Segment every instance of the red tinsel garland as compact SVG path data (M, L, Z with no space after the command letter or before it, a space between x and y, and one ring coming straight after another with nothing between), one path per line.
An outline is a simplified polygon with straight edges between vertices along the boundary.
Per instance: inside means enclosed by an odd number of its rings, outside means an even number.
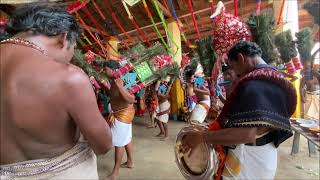
M256 0L256 14L259 15L261 11L261 0Z
M117 60L119 60L119 57L118 56L113 54L110 52L108 52L108 49L103 46L100 41L96 38L88 27L80 16L78 14L78 18L80 22L86 30L94 40L98 43L101 48L109 53L110 57L112 57L116 59Z
M197 39L201 39L200 31L199 30L197 20L196 20L192 4L192 0L188 0L189 11L191 12L193 23L195 27L197 35Z
M280 11L279 16L277 21L277 25L280 25L282 21L281 21L284 7L285 1L286 0L282 0Z
M103 34L102 32L103 32L102 28L103 29L100 25L100 24L97 23L94 19L87 7L86 6L83 8L86 14L92 22L94 24L95 28L99 30L102 37L105 42L115 51L116 51L112 46L107 39Z
M71 14L76 12L82 8L85 7L88 2L88 0L84 0L81 2L82 1L77 1L69 5L66 10Z
M136 22L133 17L131 18L129 18L134 27L136 28L138 32L141 36L143 38L144 42L146 42L149 47L151 44L149 40L145 35Z
M238 17L238 0L234 0L234 16L237 17Z
M121 31L123 32L121 33L124 33L126 37L127 37L129 41L134 42L131 37L124 29L116 17L116 16L112 9L110 5L110 1L108 0L104 0L107 7L109 11L110 13L111 11L112 18L113 20Z

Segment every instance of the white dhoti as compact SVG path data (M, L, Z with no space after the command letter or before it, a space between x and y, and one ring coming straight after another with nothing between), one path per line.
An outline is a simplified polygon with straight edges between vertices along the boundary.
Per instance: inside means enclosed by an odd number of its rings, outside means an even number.
M208 100L204 100L199 102L195 107L192 112L190 117L190 121L193 123L203 123L207 115L211 105L211 102L209 98Z
M116 119L115 120L113 125L111 128L112 136L112 140L113 146L120 147L122 147L130 143L132 139L132 123L129 124L127 123L122 122Z
M271 143L261 146L248 146L243 144L239 145L234 149L229 149L226 159L223 174L223 179L229 180L232 179L274 179L277 167L277 150L273 143Z
M167 113L163 113L163 112L170 111L170 103L167 101L166 101L162 103L157 106L156 110L157 116L156 114L156 119L157 119L162 122L165 123L167 123L169 119L169 112Z
M96 156L92 150L86 142L80 142L73 147L73 148L58 156L53 158L49 158L43 159L26 161L12 164L4 165L0 165L0 179L98 179L97 164Z

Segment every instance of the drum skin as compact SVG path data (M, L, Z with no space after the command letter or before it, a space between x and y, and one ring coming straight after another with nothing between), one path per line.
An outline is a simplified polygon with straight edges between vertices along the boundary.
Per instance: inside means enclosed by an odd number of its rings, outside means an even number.
M196 125L190 125L192 126L185 127L179 132L176 139L175 154L176 162L178 166L180 171L185 178L189 180L201 180L212 179L218 168L218 161L216 153L213 146L209 145L204 142L200 143L193 151L191 155L190 152L182 153L182 148L184 137L188 136L189 132L196 131L202 131L206 128Z

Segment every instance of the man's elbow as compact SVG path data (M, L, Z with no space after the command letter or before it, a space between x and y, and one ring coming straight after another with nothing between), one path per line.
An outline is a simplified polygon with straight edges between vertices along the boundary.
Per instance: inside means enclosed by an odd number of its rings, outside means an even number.
M98 147L94 149L94 150L97 155L101 155L105 154L110 151L113 146L112 143L112 139L110 135L110 138L106 139L105 143L102 144Z
M108 142L103 144L103 145L98 148L97 147L94 151L97 155L101 155L105 154L110 151L113 145L112 144L112 140L108 141Z

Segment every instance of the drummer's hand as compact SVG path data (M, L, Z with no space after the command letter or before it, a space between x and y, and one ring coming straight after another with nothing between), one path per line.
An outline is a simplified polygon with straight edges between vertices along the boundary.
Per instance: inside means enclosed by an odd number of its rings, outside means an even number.
M202 142L203 138L201 134L200 133L202 132L190 132L186 137L182 139L183 143L183 153L188 153L186 152L190 151L188 155L189 157L193 152L193 151L195 148L197 146Z

